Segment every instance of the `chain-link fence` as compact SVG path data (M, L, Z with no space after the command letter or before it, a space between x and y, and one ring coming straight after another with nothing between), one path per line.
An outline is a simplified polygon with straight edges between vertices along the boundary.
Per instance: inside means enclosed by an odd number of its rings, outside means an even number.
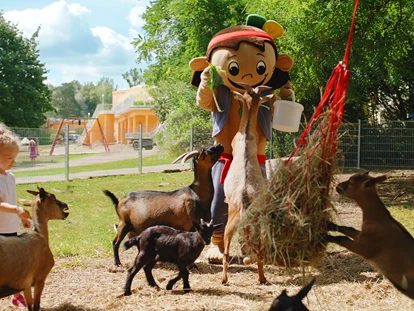
M145 172L157 162L165 165L170 164L172 159L184 152L209 146L214 142L209 129L195 128L183 135L176 141L168 141L168 148L176 143L175 154L163 161L152 161L163 154L162 145L157 146L157 136L153 137L150 147L145 140L149 137L137 133L136 138L129 140L124 144L110 144L107 149L102 141L97 141L92 144L82 144L80 135L68 128L67 139L64 130L56 141L56 130L50 129L43 129L11 128L19 135L23 142L19 156L13 170L19 182L36 182L56 179L63 179L101 175L108 175ZM414 121L397 121L376 125L372 125L365 121L353 124L343 123L340 129L339 149L343 156L343 167L348 168L385 168L414 169ZM300 133L285 133L273 130L272 140L268 145L266 157L271 158L288 156L292 151ZM35 162L30 159L28 140L35 140L37 144L37 155Z

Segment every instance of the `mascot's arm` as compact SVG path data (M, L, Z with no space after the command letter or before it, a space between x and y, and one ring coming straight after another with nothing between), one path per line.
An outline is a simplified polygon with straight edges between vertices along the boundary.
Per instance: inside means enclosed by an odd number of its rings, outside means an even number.
M210 67L206 67L201 74L201 80L197 93L197 105L206 110L212 112L212 111L216 111L216 107L215 102L213 97L213 93L209 86L207 82L210 80Z
M279 89L279 96L281 100L285 99L290 96L291 96L293 91L292 88L290 80L287 83Z

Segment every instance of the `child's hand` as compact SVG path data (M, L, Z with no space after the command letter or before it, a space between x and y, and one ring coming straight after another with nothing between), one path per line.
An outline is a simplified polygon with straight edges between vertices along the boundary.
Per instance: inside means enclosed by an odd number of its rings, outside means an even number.
M23 227L29 229L27 228L31 228L31 222L27 219L21 219L21 224L22 222Z
M22 221L25 220L32 219L32 218L29 211L19 206L17 206L16 211L17 211L17 215L19 216Z

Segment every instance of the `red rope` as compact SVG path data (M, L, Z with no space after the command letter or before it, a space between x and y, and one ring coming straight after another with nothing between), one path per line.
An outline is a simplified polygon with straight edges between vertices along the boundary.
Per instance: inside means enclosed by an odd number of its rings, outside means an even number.
M352 41L353 32L355 27L355 21L359 0L356 0L347 45L343 59L334 69L327 83L323 96L310 120L309 121L306 127L300 136L297 144L290 156L290 160L294 156L300 147L307 144L307 138L312 127L323 110L324 106L328 103L332 113L330 134L334 134L342 121L346 94L349 83L349 72L347 68Z

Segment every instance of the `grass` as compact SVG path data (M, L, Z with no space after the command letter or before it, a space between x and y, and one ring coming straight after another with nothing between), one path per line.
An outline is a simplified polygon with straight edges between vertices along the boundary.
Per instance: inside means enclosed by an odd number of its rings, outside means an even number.
M119 222L111 200L103 194L103 189L108 189L120 198L130 191L139 190L155 190L166 191L176 189L191 184L193 177L193 173L188 171L177 173L152 173L111 177L102 177L86 179L78 179L68 182L44 182L40 186L55 194L58 199L68 204L70 215L65 221L50 221L50 238L52 250L56 257L64 257L68 258L67 264L80 264L84 258L97 257L107 257L112 255L112 241L115 235L113 224ZM31 199L31 195L25 190L35 189L36 185L26 184L21 184L16 186L18 198Z
M121 160L109 162L92 164L77 166L70 166L69 169L69 173L76 173L92 171L103 170L110 170L128 168L134 168L138 167L138 159L124 159L126 160ZM63 166L58 168L42 169L37 170L17 171L13 172L16 177L46 176L51 175L64 174L65 170ZM142 166L153 166L165 164L170 164L176 158L172 157L165 157L161 158L152 156L143 157ZM69 160L69 165L71 160L82 158L87 158L89 154L79 154L74 155L70 155ZM51 162L41 162L44 163L53 163ZM29 165L32 164L28 161Z
M303 302L313 311L328 311L334 310L349 311L399 311L414 310L414 302L397 291L390 282L379 275L372 266L357 256L341 248L337 250L328 249L326 259L320 267L306 271L308 280L303 280L303 270L297 270L295 274L287 274L283 266L265 265L265 274L270 284L260 286L257 282L256 265L243 265L233 258L229 268L229 286L221 285L222 266L208 264L202 254L196 271L191 271L190 282L193 291L185 295L181 292L182 282L178 283L172 292L164 290L169 279L177 275L177 268L167 264L157 264L153 271L155 279L162 289L148 287L143 270L137 274L132 284L133 294L127 297L119 297L125 283L126 273L113 273L113 256L111 244L114 237L113 224L118 222L112 203L101 191L106 188L120 197L132 190L146 189L159 190L171 190L190 184L193 176L191 171L178 173L158 173L85 179L75 179L70 182L47 182L39 184L47 190L56 194L57 198L69 204L70 214L66 221L50 221L50 243L57 262L48 277L42 297L42 308L49 311L96 311L100 310L121 311L156 311L160 310L171 311L259 311L268 310L275 297L285 289L290 296L296 294L303 283L308 281L311 276L316 277L316 283ZM397 177L402 173L395 173L378 191L393 215L410 231L414 233L414 208L413 204L414 190L413 173L406 173L404 179ZM360 209L352 202L336 195L334 200L340 214L340 224L358 227L361 222ZM121 251L121 259L126 268L131 265L136 255L136 250ZM19 198L31 198L25 189L35 189L36 184L18 184L17 189ZM0 299L0 311L11 310L10 298ZM233 242L232 256L238 245Z

